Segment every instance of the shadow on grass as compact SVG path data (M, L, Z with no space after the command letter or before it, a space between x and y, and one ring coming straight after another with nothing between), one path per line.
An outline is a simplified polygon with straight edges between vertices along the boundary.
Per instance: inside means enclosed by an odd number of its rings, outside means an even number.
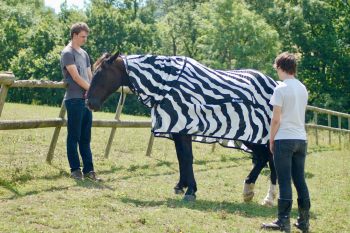
M10 197L6 198L0 198L3 200L12 200L28 196L39 194L45 192L47 192L60 191L69 189L69 187L52 187L48 189L43 190L39 190L31 191L24 193L22 193L15 188L16 187L10 188L6 188L14 194Z
M129 165L131 166L125 168L121 166L115 167L117 166L112 166L111 170L106 171L99 171L99 173L104 174L108 174L113 173L116 171L120 171L125 170L128 172L133 172L139 170L148 170L153 168L162 167L164 166L174 171L174 172L178 172L177 168L178 164L179 163L175 162L166 161L155 158L150 157L150 159L154 159L158 162L154 165L148 165L150 164L142 165ZM225 156L223 160L223 158L214 159L212 160L206 160L194 159L194 164L197 165L207 165L212 163L233 162L237 163L242 160L246 160L251 158L249 156L243 157L231 157Z
M206 165L212 163L218 163L229 162L233 162L238 163L238 162L246 160L251 159L251 156L247 155L247 156L238 157L230 156L224 155L226 156L219 156L221 157L217 159L219 160L205 160L195 159L193 163L197 165Z
M78 186L91 189L107 189L113 191L115 191L115 188L113 188L105 183L105 181L99 182L94 181L86 179L81 181L76 181L77 186Z
M247 203L241 202L222 202L203 200L198 200L198 199L194 202L187 202L180 199L173 199L169 198L164 201L148 201L133 199L125 197L119 199L120 201L127 204L131 204L137 207L154 207L165 206L168 208L186 208L206 212L216 212L220 214L222 212L241 216L251 218L257 217L272 218L277 218L277 207L266 207L254 202ZM298 211L296 207L291 210L291 218L296 219L298 216ZM312 211L310 211L310 219L316 219L316 217Z
M185 208L207 212L218 212L218 213L223 211L227 213L238 215L246 217L262 217L271 218L275 217L277 213L277 209L273 208L265 207L254 202L250 203L232 202L220 202L204 200L198 200L198 199L194 202L186 202L182 200L178 199L171 199L169 198L165 201L148 201L133 199L125 197L118 199L124 203L129 203L138 207L150 207L165 206L169 208ZM294 209L292 212L292 216L297 215L296 211Z
M139 174L134 174L123 176L117 179L119 179L126 180L139 177L155 177L159 176L170 175L179 174L179 171L175 169L171 169L174 171L169 171L160 173L146 174L143 173ZM195 173L207 172L208 171L215 170L219 170L231 168L237 167L240 165L236 164L234 165L224 166L220 166L213 168L207 168L197 169L196 168Z
M29 191L29 192L22 193L18 191L14 184L12 184L6 181L0 180L0 185L8 190L14 194L10 197L6 198L0 198L0 199L7 200L12 200L28 196L35 195L47 192L61 191L70 189L71 187L69 186L53 187L46 189ZM114 191L115 191L115 189L101 182L98 183L93 181L88 180L84 180L82 181L76 181L76 185L80 187L91 189L108 189Z
M57 191L67 190L72 187L69 186L53 187L47 189L35 190L27 192L20 192L16 186L16 179L14 180L7 180L0 178L0 187L2 187L9 191L13 194L11 197L4 198L0 198L1 199L11 200L23 197L40 194L41 193ZM86 179L81 181L75 180L77 186L90 189L107 189L112 191L116 190L110 186L105 184L105 182L97 182ZM67 171L57 168L59 171L59 173L51 176L47 175L41 177L35 178L37 180L41 179L48 180L55 180L63 178L72 179ZM27 179L23 182L20 183L25 183L30 180L34 179L34 178L30 179Z
M309 172L305 172L305 178L310 179L314 177L315 175L314 174Z
M0 178L0 186L6 189L12 193L16 195L20 195L20 193L17 189L14 183Z

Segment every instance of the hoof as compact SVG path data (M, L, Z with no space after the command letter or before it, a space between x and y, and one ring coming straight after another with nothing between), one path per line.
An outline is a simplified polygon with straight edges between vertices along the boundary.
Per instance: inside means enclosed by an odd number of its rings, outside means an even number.
M184 186L179 182L174 188L174 193L177 194L184 194L185 193L184 190Z
M195 193L197 189L195 188L188 188L185 194L183 199L184 201L188 201L190 202L195 201L196 197Z
M247 193L249 194L244 194L243 197L244 202L248 202L252 201L253 197L254 197L254 193Z
M196 196L194 195L184 195L183 200L187 202L194 202L196 200Z
M273 207L274 206L274 202L273 201L264 199L262 203L263 206L269 207Z
M176 188L175 186L174 191L174 193L177 194L182 194L180 195L184 194L184 192L183 188Z
M246 183L244 182L243 194L243 198L244 202L248 202L252 201L252 200L254 196L254 188L255 184L253 183Z

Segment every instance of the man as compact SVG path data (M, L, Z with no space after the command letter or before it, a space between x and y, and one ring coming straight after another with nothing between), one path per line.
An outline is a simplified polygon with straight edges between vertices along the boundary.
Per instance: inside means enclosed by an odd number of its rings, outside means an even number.
M263 223L262 228L266 229L290 232L290 214L292 206L292 192L291 181L292 179L298 195L298 205L299 215L298 220L295 226L304 232L308 232L309 228L309 217L310 201L308 188L305 179L304 171L307 146L307 137L305 129L305 114L308 97L307 89L299 80L295 78L296 72L296 60L295 55L285 52L277 56L274 66L280 79L284 82L276 87L270 102L273 106L273 114L271 122L270 137L270 149L274 156L274 161L278 179L280 196L278 202L278 219L271 223Z
M67 127L68 134L67 137L67 154L71 172L71 177L77 180L82 180L83 178L90 179L94 181L100 181L94 170L92 155L90 145L91 137L92 113L85 107L85 93L89 88L92 76L90 60L88 54L81 47L86 43L89 31L88 26L84 23L76 23L71 26L70 34L71 40L68 45L64 48L61 54L61 67L65 82L67 83L67 89L64 98L68 118ZM83 164L83 169L81 172L78 150L78 145Z

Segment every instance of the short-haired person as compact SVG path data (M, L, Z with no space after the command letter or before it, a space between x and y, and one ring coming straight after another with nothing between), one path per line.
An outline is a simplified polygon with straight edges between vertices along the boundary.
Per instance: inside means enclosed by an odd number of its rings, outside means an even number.
M80 47L86 43L89 32L88 24L82 23L76 23L71 26L70 34L71 40L61 53L61 68L67 88L64 98L65 104L67 111L67 155L71 171L71 177L77 180L81 180L85 178L96 181L102 181L95 175L93 163L92 154L90 146L91 139L92 113L85 105L85 93L89 88L92 77L91 65L89 57L86 51ZM83 164L83 169L81 172L78 150L78 145Z
M274 66L282 83L276 87L270 102L273 107L273 113L270 132L270 149L273 154L279 187L278 212L278 219L271 223L263 223L262 228L266 229L290 232L290 214L292 206L292 191L291 181L292 179L298 196L298 206L299 216L297 221L294 225L304 232L308 232L309 228L309 218L310 200L308 188L305 179L304 171L307 148L307 137L305 129L305 114L308 98L308 93L306 87L295 77L297 65L295 55L285 52L276 57Z

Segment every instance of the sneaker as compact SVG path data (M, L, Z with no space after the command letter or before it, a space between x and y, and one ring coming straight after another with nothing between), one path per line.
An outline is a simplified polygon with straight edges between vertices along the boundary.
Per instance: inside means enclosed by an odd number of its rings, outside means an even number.
M92 181L98 182L102 182L102 179L98 177L97 176L95 172L93 171L91 171L89 172L85 174L84 173L84 178L87 179L91 180Z
M77 169L79 170L76 170L72 172L71 171L71 175L70 177L76 180L83 180L83 175L81 171L82 170Z

